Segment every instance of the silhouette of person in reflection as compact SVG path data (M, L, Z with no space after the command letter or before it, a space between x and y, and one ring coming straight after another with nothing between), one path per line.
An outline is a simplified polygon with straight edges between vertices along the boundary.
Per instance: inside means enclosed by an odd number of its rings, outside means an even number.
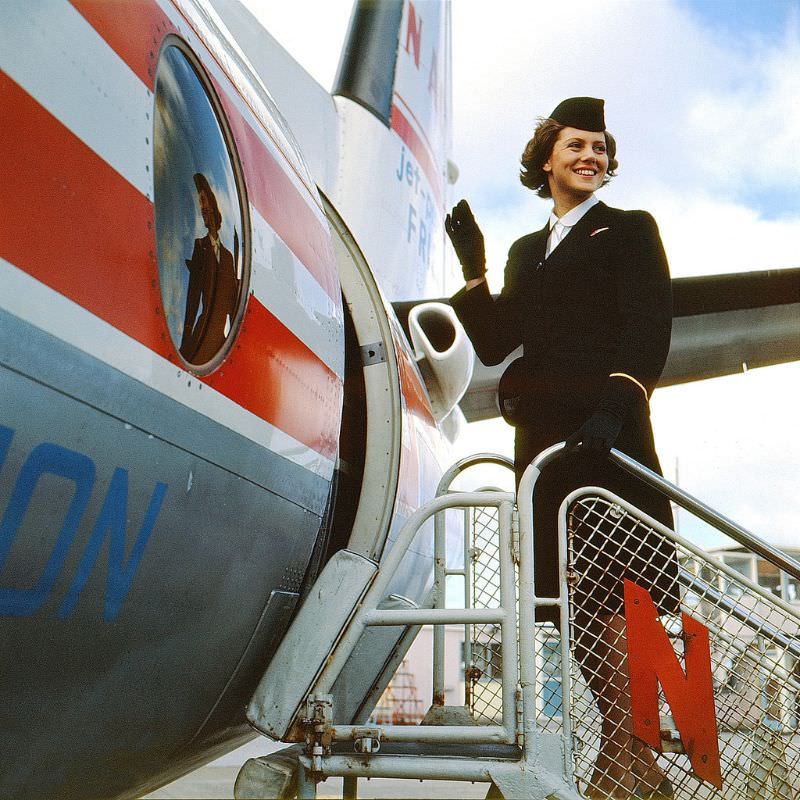
M222 243L219 235L222 219L216 197L206 177L197 172L193 177L198 196L200 212L208 233L203 237L195 240L191 258L185 261L189 274L189 278L183 330L180 351L186 360L195 364L207 363L218 353L232 326L239 298L240 282L238 278L234 256Z

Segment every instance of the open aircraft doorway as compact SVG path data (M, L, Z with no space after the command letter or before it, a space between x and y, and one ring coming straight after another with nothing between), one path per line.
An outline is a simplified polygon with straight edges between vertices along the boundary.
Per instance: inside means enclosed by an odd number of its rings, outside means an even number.
M326 556L345 546L373 560L379 560L392 518L397 487L401 447L402 418L399 373L391 328L382 296L373 275L352 235L329 202L322 198L332 231L332 239L344 300L344 313L346 321L345 366L345 395L340 450L340 466L332 531Z

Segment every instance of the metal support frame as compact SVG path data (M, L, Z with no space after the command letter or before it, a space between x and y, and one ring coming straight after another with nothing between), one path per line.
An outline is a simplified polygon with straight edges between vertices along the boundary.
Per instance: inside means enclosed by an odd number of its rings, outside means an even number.
M565 498L558 513L560 582L563 589L573 546L569 518L571 510L591 510L598 518L610 513L614 527L626 518L632 532L639 526L674 544L681 559L686 559L697 574L682 566L676 578L683 598L688 591L694 598L686 609L707 627L711 635L712 665L720 666L722 657L731 654L740 659L736 680L742 684L739 707L728 708L719 733L723 770L723 790L717 795L723 800L754 800L765 796L790 797L800 792L800 721L797 717L800 683L784 661L784 656L794 659L787 664L800 664L800 615L797 609L712 556L613 493L599 487L581 487ZM612 449L610 460L700 519L795 578L800 578L800 564L626 455ZM709 789L695 777L682 748L663 750L673 754L662 761L679 799L710 797ZM527 469L520 485L518 501L522 530L532 528L530 503L535 482L542 470L561 453L563 443L542 452ZM576 634L567 627L562 606L562 683L565 705L563 714L564 732L572 717L583 728L587 707L570 688L566 631ZM575 754L576 778L587 780L594 749ZM678 615L666 621L671 636L681 637ZM728 595L727 586L737 587L738 594ZM591 525L595 532L604 530L597 521ZM758 690L753 703L746 692ZM679 737L678 731L661 731ZM576 674L574 658L571 673ZM572 708L566 709L567 697Z
M710 557L656 521L604 489L589 486L575 491L560 506L558 547L559 597L537 598L534 582L533 490L540 473L563 451L563 442L542 452L527 468L520 483L516 499L519 515L515 520L514 494L490 489L474 492L454 492L449 488L457 475L474 464L491 463L513 468L511 459L484 453L460 461L443 475L435 498L410 516L322 669L309 696L306 720L308 750L300 759L299 797L315 797L315 781L337 775L345 777L348 794L354 797L359 776L494 782L506 797L578 799L575 788L574 730L567 704L572 702L573 657L570 640L568 508L585 497L601 498L680 545L700 561ZM444 705L444 625L454 623L466 626L496 624L502 629L502 723L498 725L402 726L338 725L329 709L332 688L364 632L372 626L434 626L433 705ZM536 607L558 606L561 626L560 654L563 713L558 734L537 726ZM427 609L381 609L377 608L418 530L434 516L434 607ZM498 517L500 608L470 608L469 508L496 508ZM736 541L800 580L800 565L659 476L618 451L611 450L611 460ZM759 634L800 660L798 640L752 611L739 611L735 601L685 570L679 573L680 585L728 612L732 618L759 625ZM420 758L379 753L381 742L520 746L520 758L427 756ZM446 559L445 513L451 509L464 509L464 563L462 568L448 569ZM795 610L718 561L714 568L741 583L765 601L800 619ZM465 609L446 609L446 582L448 575L460 575L465 581ZM354 741L354 755L333 755L330 741ZM787 685L794 685L794 677L778 667L771 674L785 678ZM777 746L770 738L768 749L779 768L781 764ZM731 635L721 630L720 640ZM518 579L514 568L518 556Z
M577 795L570 789L569 756L562 739L536 731L534 697L525 706L525 687L533 682L534 627L518 628L515 555L519 549L519 565L530 600L533 595L532 536L517 544L515 537L514 493L498 491L454 492L449 489L456 476L472 465L489 462L512 468L510 459L485 453L458 462L442 477L436 497L408 519L316 681L308 701L306 718L309 734L307 753L301 757L300 789L304 797L312 796L311 783L324 777L338 775L348 778L348 791L354 791L357 777L399 777L494 782L507 797L558 798L577 800ZM502 722L498 725L397 726L341 725L332 720L321 724L330 702L331 690L364 631L370 626L416 626L431 624L439 634L435 636L434 697L443 703L443 626L452 623L471 625L499 624L505 653L502 662ZM444 518L448 509L470 509L476 507L496 507L499 523L500 607L479 609L470 608L452 609L445 608L445 582L448 574L460 575L467 581L469 574L469 548L464 542L464 569L447 570ZM388 610L377 607L413 539L427 519L435 517L435 608ZM471 746L510 745L517 758L425 756L421 759L379 753L381 742L406 742ZM327 744L332 741L354 741L356 755L332 755ZM566 592L561 599L541 602L566 603Z
M514 569L511 557L511 514L514 498L513 493L501 492L453 493L435 498L411 516L401 530L397 539L357 612L318 679L314 691L315 696L330 694L336 679L366 628L375 625L405 625L498 622L515 651L517 638L514 587ZM416 533L429 518L450 508L467 508L474 506L497 506L502 521L500 529L501 549L508 554L501 567L501 608L496 611L481 609L448 609L439 607L431 609L381 610L377 607ZM502 742L512 744L517 740L513 696L516 680L516 657L504 660L504 684L508 684L509 710L504 712L502 726L456 726L444 728L437 726L416 726L410 730L404 726L387 726L381 728L383 738L398 736L407 741L411 739L420 742L465 741L488 743ZM334 726L336 740L359 738L361 726Z
M609 454L609 459L652 488L663 494L675 503L726 535L747 549L763 557L790 575L800 580L800 563L757 536L738 525L682 489L620 451L612 449ZM561 442L546 449L533 460L526 470L520 483L518 502L522 518L522 507L529 502L532 511L532 494L535 483L544 468L561 454L566 444ZM664 527L638 509L632 509L649 524ZM523 522L532 526L532 517L524 515ZM568 507L562 504L562 512ZM576 495L584 490L578 489Z
M446 599L446 580L449 575L463 576L464 582L465 608L471 608L469 576L470 555L469 550L469 506L464 511L463 550L463 564L461 569L451 569L447 568L445 512L436 514L434 521L434 587L435 607L445 609ZM435 497L440 497L451 492L451 487L456 478L469 468L477 465L492 464L504 467L513 472L513 461L507 457L488 453L481 453L461 459L444 473L437 487ZM435 625L433 633L433 693L432 704L441 706L445 704L444 671L445 631L443 625ZM465 645L469 648L472 637L467 633L465 637ZM464 630L469 631L472 623L466 622ZM465 651L465 657L472 654Z

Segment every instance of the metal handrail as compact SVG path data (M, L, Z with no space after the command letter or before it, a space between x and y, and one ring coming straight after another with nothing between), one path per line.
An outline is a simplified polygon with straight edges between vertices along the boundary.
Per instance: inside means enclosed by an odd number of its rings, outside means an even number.
M618 503L667 536L667 528L600 487L583 487L566 498L559 514L559 598L536 597L534 581L533 487L543 469L564 451L564 442L542 451L525 470L516 499L519 511L519 576L517 616L514 612L515 600L512 544L513 492L452 492L449 487L456 476L469 467L481 463L493 463L512 468L511 459L486 453L460 460L443 475L436 496L407 520L389 553L317 681L314 694L322 703L365 630L369 627L432 624L435 630L447 623L501 623L504 649L502 668L502 725L478 726L412 726L336 725L332 720L326 729L338 740L379 738L385 741L503 743L522 745L522 757L513 768L534 781L541 771L545 751L562 763L562 776L568 787L575 785L571 715L563 713L558 752L551 748L559 739L538 729L536 715L538 676L534 657L535 607L558 606L561 622L562 703L571 695L569 602L566 576L568 552L561 516L576 494L591 491ZM497 609L444 609L444 578L447 572L443 514L449 509L468 509L474 506L497 506L499 516L501 607ZM496 780L504 772L511 774L512 767L489 760L427 757L424 765L388 755L374 764L362 756L319 755L303 756L303 768L317 774L451 778L461 780ZM433 516L435 527L435 566L439 590L436 608L396 610L377 608L395 571L418 531ZM627 456L614 450L610 460L750 549L800 578L800 565ZM772 625L763 632L795 654L791 641ZM682 580L702 596L714 591L713 587L697 584L688 572ZM518 684L521 707L514 695ZM572 791L564 790L563 796L576 797Z
M759 635L770 640L776 645L792 654L796 659L800 660L800 643L777 628L766 620L752 611L742 611L736 602L727 597L722 591L690 573L685 569L681 568L679 573L681 582L701 599L709 600L726 611L741 623L750 624L758 628Z
M449 571L446 564L446 535L445 512L439 512L434 519L434 578L433 589L434 603L437 608L444 608L446 601L446 579ZM513 460L505 456L492 453L478 453L460 459L443 474L437 487L435 498L451 492L450 488L456 477L466 470L476 465L491 464L507 467L513 474ZM432 705L444 706L445 702L445 674L444 666L445 630L443 625L435 625L433 629L432 684ZM469 586L467 547L467 516L469 512L465 508L464 529L464 563L465 607L470 607L471 601ZM465 644L469 642L469 637L465 635Z
M668 480L616 449L612 449L609 454L609 460L618 465L683 508L695 515L749 550L763 557L796 579L800 580L800 563L762 539L738 525ZM545 449L534 459L526 470L520 485L520 493L531 468L536 472L529 481L531 493L537 477L545 467L559 456L566 445L562 442Z
M514 494L509 492L461 492L447 494L435 498L412 514L402 527L392 548L379 569L348 626L342 635L314 685L314 695L319 696L330 694L337 679L367 627L431 624L499 622L510 649L508 661L503 663L504 707L503 724L498 726L456 726L446 729L436 726L414 726L410 728L391 726L379 726L382 738L395 741L439 742L452 737L474 742L516 744L517 738L514 696L517 660L516 653L518 629L514 605L514 568L511 553L511 523ZM419 530L428 519L450 508L464 508L474 506L497 506L500 519L501 552L504 558L501 567L501 610L452 609L436 608L430 609L380 610L378 605L384 596L404 556ZM338 740L366 737L375 726L331 725L331 731Z
M465 781L488 781L512 788L531 798L558 797L567 800L578 800L571 769L571 739L537 730L535 697L529 695L535 683L535 626L519 629L516 604L533 603L533 550L531 537L519 543L519 598L517 602L513 537L514 493L491 490L471 492L448 491L449 481L465 468L486 461L511 468L511 459L487 454L464 459L448 472L448 480L441 483L441 493L409 516L376 573L310 691L308 718L303 721L306 726L314 725L314 738L300 758L299 797L314 797L316 783L322 776L431 778ZM501 668L502 692L502 725L445 725L427 724L408 726L335 723L331 695L335 683L366 630L372 627L431 624L435 627L450 623L476 624L499 623L504 650ZM449 509L469 510L475 507L496 508L498 517L500 608L443 608L383 609L377 608L414 538L432 516L436 521ZM458 755L426 755L423 759L386 755L372 761L367 754L377 753L381 741L465 745L512 745L513 756L483 749L481 756L465 758L466 752ZM361 741L354 755L334 755L327 752L322 737L328 735L337 741ZM446 568L445 549L436 546L436 566ZM559 600L546 600L566 606L566 587Z
M789 574L800 580L800 565L793 559L731 521L659 475L618 450L611 449L609 459L683 508L691 512L745 547L757 553ZM542 472L548 465L561 456L566 446L566 442L560 442L544 450L532 460L524 472L517 491L517 505L519 513L520 547L523 551L533 551L533 496L535 484ZM565 596L567 569L566 536L558 535L559 599L552 604L559 605L561 634L560 655L562 673L562 696L567 697L571 693L568 600ZM520 568L520 630L534 629L536 606L546 604L544 599L535 596L531 559L527 569ZM520 651L523 705L535 702L535 669L524 649ZM570 752L568 746L572 733L569 715L563 715L562 734L565 744L565 754ZM571 767L565 755L565 770ZM534 732L527 729L523 732L528 735Z
M478 453L462 458L454 464L443 474L437 487L436 495L437 497L449 490L453 481L460 473L473 466L481 464L492 464L507 467L512 473L514 470L514 463L511 458L499 454L489 453Z

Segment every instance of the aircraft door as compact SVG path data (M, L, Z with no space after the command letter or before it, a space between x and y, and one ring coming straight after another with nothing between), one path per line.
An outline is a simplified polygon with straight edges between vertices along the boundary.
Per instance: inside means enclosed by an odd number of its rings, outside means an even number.
M398 369L391 328L383 298L366 261L351 234L330 204L322 198L331 227L333 244L345 303L346 337L345 394L336 503L334 508L333 525L327 556L344 547L374 560L378 560L388 533L394 510L400 461L402 422L402 407Z

